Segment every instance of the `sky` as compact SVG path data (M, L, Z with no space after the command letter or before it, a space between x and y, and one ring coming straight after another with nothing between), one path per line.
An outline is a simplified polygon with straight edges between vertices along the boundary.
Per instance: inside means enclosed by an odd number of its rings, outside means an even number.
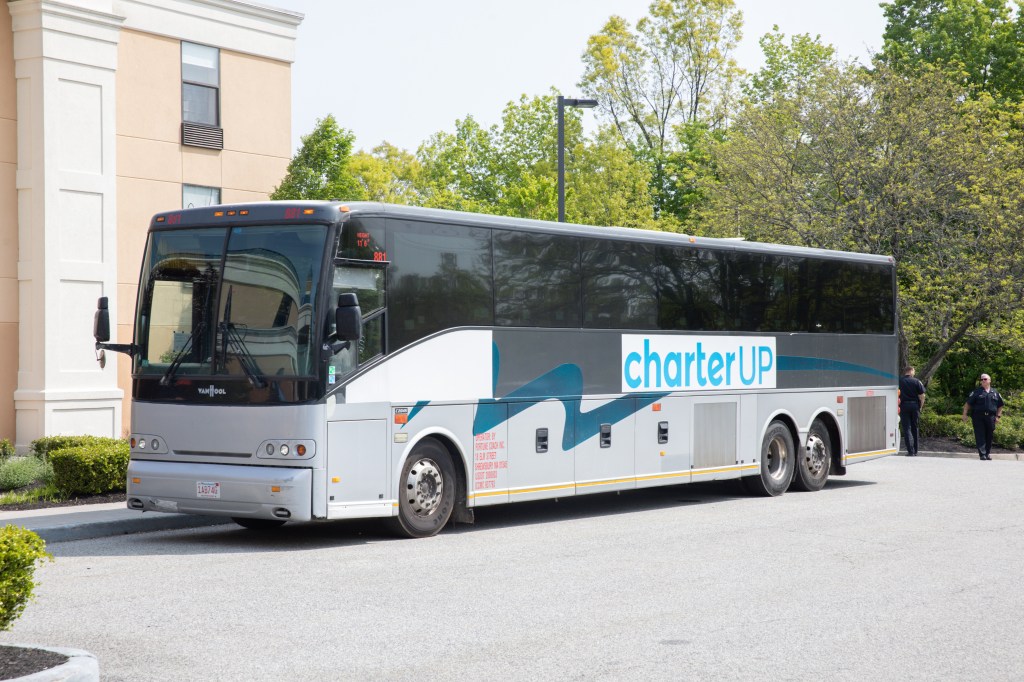
M412 152L438 130L453 131L455 121L470 115L485 128L498 123L508 101L548 94L552 87L568 97L583 96L577 85L583 70L582 54L588 37L598 32L610 16L617 14L633 24L647 13L650 0L324 0L260 0L264 3L306 15L298 31L292 86L292 153L320 118L333 113L340 126L355 133L355 149L370 150L384 140ZM808 33L834 46L841 57L856 57L865 62L880 49L884 22L879 0L735 0L744 17L743 38L735 55L740 66L752 72L763 62L758 39L777 24L785 35ZM590 132L597 124L588 111L583 117Z

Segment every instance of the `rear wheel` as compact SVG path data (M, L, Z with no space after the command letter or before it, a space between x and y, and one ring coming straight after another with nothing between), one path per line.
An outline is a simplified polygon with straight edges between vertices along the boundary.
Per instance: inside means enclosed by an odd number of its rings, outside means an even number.
M392 527L400 536L416 538L430 537L440 531L450 518L454 507L456 484L455 470L450 455L445 447L438 441L428 438L419 443L405 462L399 482L399 514L392 521Z
M785 493L793 478L795 459L795 451L792 436L787 426L780 421L773 421L769 425L762 441L760 475L745 477L741 480L750 494L765 496L777 496Z
M820 420L814 420L809 431L806 445L798 458L793 484L795 489L807 491L817 491L822 489L826 483L829 475L832 455L831 439L825 426Z
M275 529L284 525L287 521L272 519L233 517L232 517L232 520L239 525L249 530L263 531Z

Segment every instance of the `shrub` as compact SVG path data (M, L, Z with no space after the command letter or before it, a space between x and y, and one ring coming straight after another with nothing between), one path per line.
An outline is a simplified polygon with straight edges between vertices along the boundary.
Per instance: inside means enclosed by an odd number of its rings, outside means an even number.
M91 445L113 444L119 442L117 439L96 436L80 435L75 436L60 435L42 437L31 442L30 447L32 454L45 461L53 451L69 448Z
M15 456L16 452L14 445L6 438L4 439L0 439L0 463L4 462Z
M22 457L8 460L0 464L0 491L7 491L24 487L44 478L47 472L48 465L35 457Z
M1024 418L1018 417L1003 417L997 424L994 434L994 443L999 446L1010 449L1014 449L1024 447Z
M45 543L38 535L31 531L14 525L8 525L0 530L0 631L8 630L21 613L32 596L35 586L34 573L37 561L52 558L45 550Z
M130 451L127 441L112 439L101 439L107 442L91 444L51 451L48 456L54 472L54 485L65 494L99 494L115 491L123 492L126 488L126 478Z
M922 437L956 438L960 438L963 426L964 426L959 415L938 414L930 409L922 410L919 424L920 432Z

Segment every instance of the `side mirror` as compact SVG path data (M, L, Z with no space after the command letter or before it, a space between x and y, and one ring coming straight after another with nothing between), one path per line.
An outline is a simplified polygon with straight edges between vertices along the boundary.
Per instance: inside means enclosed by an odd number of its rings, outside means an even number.
M356 294L352 293L339 294L336 312L336 332L338 340L347 341L358 341L362 335L362 317Z
M97 309L94 315L94 336L97 343L101 343L109 341L110 337L110 327L108 305L108 297L102 297L98 299Z

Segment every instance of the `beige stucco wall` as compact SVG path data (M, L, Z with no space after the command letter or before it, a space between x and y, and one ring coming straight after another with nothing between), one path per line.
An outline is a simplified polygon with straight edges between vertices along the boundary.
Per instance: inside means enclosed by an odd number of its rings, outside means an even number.
M148 223L154 213L181 207L181 183L220 187L223 203L264 200L284 176L290 155L291 107L291 64L221 49L221 125L224 131L224 150L211 150L181 146L180 41L123 29L119 45L117 80L118 325L117 342L131 342L138 279ZM123 430L129 429L130 367L124 355L118 355L118 384L126 394Z
M16 389L19 351L18 342L18 286L17 273L18 251L18 227L16 181L17 147L16 84L14 67L12 19L6 7L0 7L0 437L15 441L15 411L13 395Z

